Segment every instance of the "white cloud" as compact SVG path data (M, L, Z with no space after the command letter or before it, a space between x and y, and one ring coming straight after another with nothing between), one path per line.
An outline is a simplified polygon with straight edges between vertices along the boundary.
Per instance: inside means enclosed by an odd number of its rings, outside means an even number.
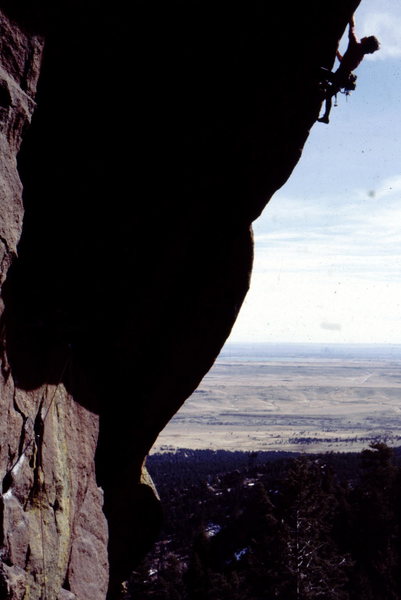
M371 12L366 14L362 22L360 31L358 32L361 37L371 35L375 35L379 40L381 45L380 50L368 57L373 60L379 59L396 58L401 57L401 40L400 36L401 26L401 17L389 12Z
M379 51L366 57L367 60L382 60L390 58L399 58L401 55L401 41L399 33L401 29L401 8L396 0L363 0L360 5L355 16L356 24L356 33L359 38L366 36L375 35L380 42L381 47ZM348 40L348 28L345 32L341 42L341 48L345 50Z
M342 327L340 323L336 323L322 322L319 326L323 329L334 331L341 331Z
M372 278L383 280L401 280L401 272L399 268L401 261L401 207L396 203L377 200L374 204L370 203L364 204L350 202L344 209L328 206L326 212L318 219L299 219L298 224L291 219L288 223L283 214L269 230L268 220L257 226L257 232L255 236L256 254L254 269L256 273L268 271L306 272L337 271L363 279Z
M231 338L238 341L258 341L375 342L396 342L401 340L401 204L398 199L401 194L401 176L397 175L380 182L373 195L357 190L349 194L346 202L336 202L330 198L307 201L277 194L255 226L256 253L251 288Z
M280 274L266 273L257 277L247 298L231 337L231 341L268 341L340 343L399 343L401 336L400 302L401 294L401 283L386 283L371 281L365 282L326 273L292 273L284 272Z

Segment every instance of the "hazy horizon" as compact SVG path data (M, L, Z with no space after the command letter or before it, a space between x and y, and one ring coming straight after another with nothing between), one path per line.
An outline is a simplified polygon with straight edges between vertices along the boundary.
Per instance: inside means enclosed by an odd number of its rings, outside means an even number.
M247 357L255 360L257 357L264 361L278 357L293 357L306 356L324 358L358 358L377 359L384 358L388 359L401 360L401 344L389 343L350 343L330 342L326 343L312 342L270 342L250 341L238 342L229 340L222 349L216 361L227 359L232 360L246 360Z

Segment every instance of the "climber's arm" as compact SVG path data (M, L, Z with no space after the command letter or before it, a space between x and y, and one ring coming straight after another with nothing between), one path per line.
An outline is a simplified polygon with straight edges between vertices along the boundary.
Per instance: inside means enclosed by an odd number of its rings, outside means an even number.
M355 34L355 21L353 16L352 16L349 22L349 31L348 36L350 45L353 44L357 44L358 42L358 40Z

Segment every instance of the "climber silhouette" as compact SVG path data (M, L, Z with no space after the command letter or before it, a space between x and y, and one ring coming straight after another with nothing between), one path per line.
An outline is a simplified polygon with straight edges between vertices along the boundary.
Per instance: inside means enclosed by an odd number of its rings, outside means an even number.
M359 41L355 34L355 24L353 16L349 23L349 40L347 49L343 57L337 49L336 55L340 62L338 69L334 73L322 68L322 72L324 72L324 79L327 86L325 90L325 111L322 117L318 118L319 122L328 124L330 111L332 106L332 97L342 90L347 94L356 88L356 76L352 71L357 68L364 58L365 54L371 54L378 50L380 46L379 42L375 36L364 37Z

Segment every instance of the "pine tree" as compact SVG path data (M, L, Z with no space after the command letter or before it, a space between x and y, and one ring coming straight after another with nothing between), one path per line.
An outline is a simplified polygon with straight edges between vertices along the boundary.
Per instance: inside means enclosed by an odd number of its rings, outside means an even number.
M350 542L356 565L353 585L355 589L353 597L359 599L361 593L368 600L399 600L400 594L397 583L399 566L398 547L399 528L396 516L396 486L398 479L398 470L393 463L393 452L387 445L381 442L371 444L370 449L364 450L361 454L360 480L352 495L353 515L351 538Z
M291 598L287 595L291 587L292 576L286 561L288 532L286 526L277 516L276 509L263 485L259 482L255 485L244 516L249 532L248 552L244 561L247 571L246 576L250 598Z
M293 583L287 600L345 600L349 598L346 588L351 561L349 556L340 552L332 538L333 523L337 504L332 475L326 464L320 460L302 457L293 461L288 473L284 490L285 502L284 518L289 528L290 534L288 542L288 564L293 577Z

